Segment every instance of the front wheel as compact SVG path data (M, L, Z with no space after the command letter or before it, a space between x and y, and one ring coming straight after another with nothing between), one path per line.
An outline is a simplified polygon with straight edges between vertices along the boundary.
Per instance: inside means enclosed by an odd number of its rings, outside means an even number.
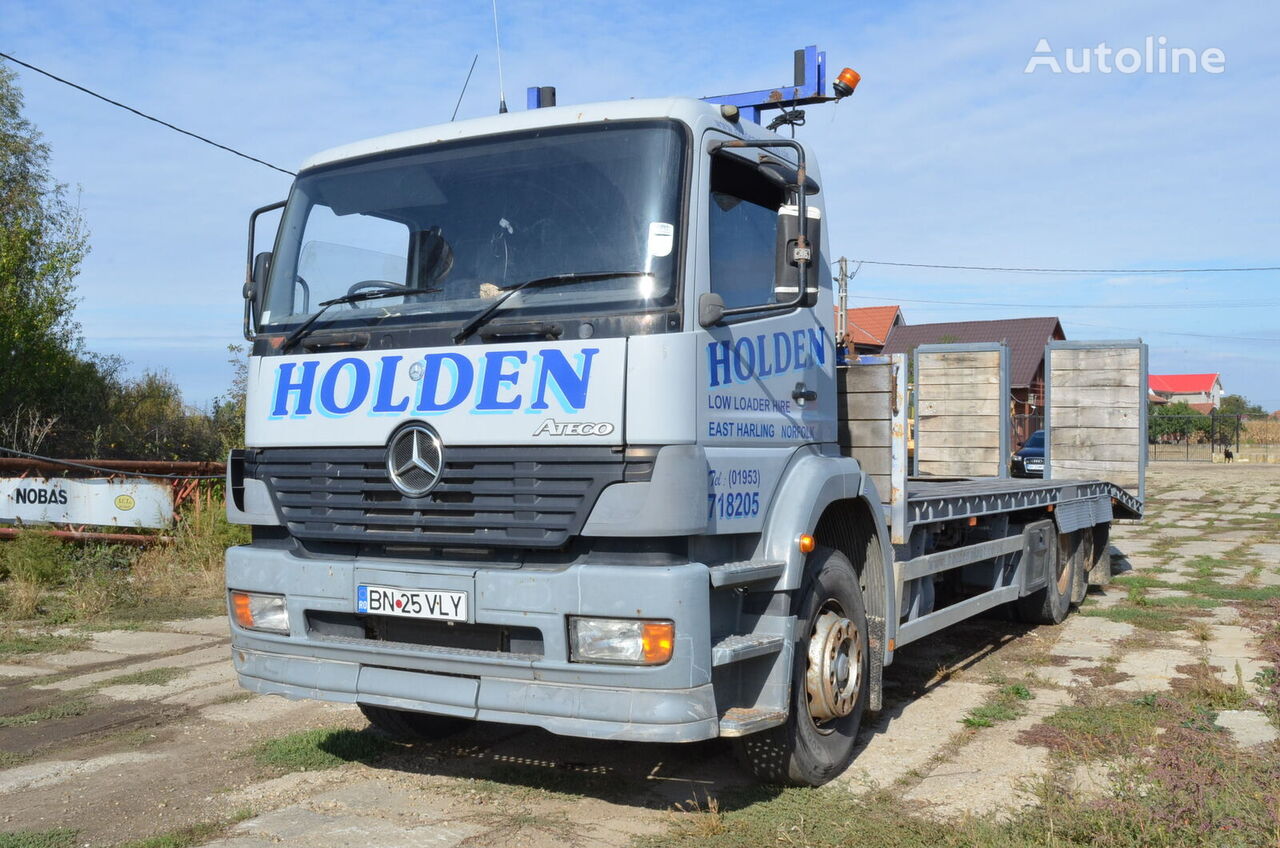
M762 781L795 785L820 786L842 773L853 759L857 735L868 699L870 660L867 623L862 593L853 566L841 552L821 547L808 556L805 584L797 598L797 640L792 672L790 707L787 723L734 741L739 759Z
M428 741L438 739L458 732L465 728L469 722L460 718L421 713L363 704L358 704L360 710L373 726L395 739L403 741Z

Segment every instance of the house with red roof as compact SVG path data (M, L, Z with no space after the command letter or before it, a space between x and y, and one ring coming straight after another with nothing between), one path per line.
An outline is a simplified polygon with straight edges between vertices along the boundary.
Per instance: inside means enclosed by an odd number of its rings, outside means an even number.
M1185 374L1149 375L1149 390L1169 403L1185 402L1197 410L1206 414L1218 408L1224 393L1218 372L1206 374Z
M1024 442L1035 429L1042 427L1045 390L1045 348L1050 341L1066 339L1059 320L1054 316L1011 319L956 322L899 326L893 329L884 346L883 354L909 353L922 344L992 342L1003 342L1008 346L1012 411L1012 430L1015 443Z
M906 323L899 306L894 305L852 308L846 310L846 328L845 342L848 346L851 354L880 354L890 333L893 329Z

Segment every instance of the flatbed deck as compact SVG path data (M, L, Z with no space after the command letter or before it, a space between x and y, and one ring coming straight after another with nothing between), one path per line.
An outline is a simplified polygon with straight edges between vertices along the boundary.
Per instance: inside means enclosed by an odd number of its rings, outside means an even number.
M906 522L908 526L1051 506L1091 510L1096 514L1103 506L1117 517L1140 518L1142 514L1142 501L1126 490L1112 483L1096 480L1047 480L1032 478L943 478L911 477L906 488Z

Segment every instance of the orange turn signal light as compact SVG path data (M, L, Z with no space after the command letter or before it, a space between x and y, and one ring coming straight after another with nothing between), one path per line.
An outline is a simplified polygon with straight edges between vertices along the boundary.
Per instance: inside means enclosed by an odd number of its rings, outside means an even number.
M254 627L254 620L248 593L232 591L231 596L233 613L237 624L244 628L250 628Z
M812 552L816 547L816 540L811 534L802 534L798 540L798 550L802 553L806 554Z
M674 624L670 622L657 621L644 623L642 633L642 644L645 663L654 665L665 663L671 658L674 644Z

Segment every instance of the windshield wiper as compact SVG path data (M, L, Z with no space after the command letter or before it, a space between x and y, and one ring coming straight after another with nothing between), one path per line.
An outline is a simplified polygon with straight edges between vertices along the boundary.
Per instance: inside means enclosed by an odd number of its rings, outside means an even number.
M466 322L453 337L454 344L459 344L471 335L481 326L511 297L526 287L557 285L623 277L641 277L650 275L645 271L611 271L607 272L573 272L530 279L505 288L502 295Z
M285 353L304 336L322 315L333 305L348 304L386 297L413 294L437 293L443 289L420 287L418 288L392 288L358 292L349 294L321 302L317 311L308 319L291 332L284 340L281 346L281 352Z

